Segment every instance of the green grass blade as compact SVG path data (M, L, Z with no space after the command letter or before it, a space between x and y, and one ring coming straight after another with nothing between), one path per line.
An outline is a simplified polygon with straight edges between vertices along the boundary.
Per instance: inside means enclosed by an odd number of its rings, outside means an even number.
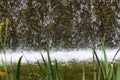
M120 80L120 64L118 64L117 71L116 80Z
M20 80L20 74L21 62L23 56L22 55L19 59L17 66L16 76L16 80Z
M48 59L47 66L47 70L48 80L54 80L54 74L52 65L50 57L49 53L50 55L48 48L47 50L47 55Z
M102 39L101 41L103 54L104 54L104 59L105 67L105 71L107 80L109 80L109 67L107 57L104 44L104 40Z
M85 70L83 65L83 76L82 80L85 80Z
M41 56L45 67L47 67L47 64L45 59L44 58L42 53L41 52Z
M99 66L98 78L98 80L100 80L101 76L101 68Z
M8 18L6 18L6 21L5 26L6 24L5 30L5 34L3 44L2 43L2 37L1 39L2 35L2 24L0 22L0 39L1 45L3 50L4 56L5 59L2 58L2 62L5 72L6 76L6 80L8 80L7 68L6 59L6 41L8 29Z
M111 76L112 80L116 80L118 78L116 77L117 73L118 64L114 63L116 64L113 64L112 68L113 66L112 78Z
M115 58L120 50L120 47L115 54L112 60L112 63L115 59Z
M34 74L34 72L32 68L32 66L27 58L25 56L28 66L29 64L29 68L31 73L30 74L34 76L32 76L33 80L36 80L36 78Z
M112 79L113 73L113 69L114 71L113 66L113 64L110 64L110 68L109 75L109 79Z
M98 63L100 69L104 78L105 78L105 74L102 64L99 59L95 50L96 49L93 49L93 53L95 56Z
M59 73L57 60L55 60L56 70L56 80L62 80L60 78L60 74Z
M2 23L0 23L0 45L3 49L2 37Z
M5 59L5 62L3 58L2 57L2 62L5 72L6 76L5 74L6 80L8 80L7 68L6 61Z
M41 65L39 61L37 59L37 63L39 68L39 74L41 78L41 80L45 80L46 75L45 77L43 71L43 70Z
M5 55L6 53L6 42L8 29L8 18L6 18L6 24L5 31L5 35L3 45L3 51Z
M95 49L92 48L93 52L93 55L95 55L97 61L99 66L101 66L101 64L98 57L96 52Z

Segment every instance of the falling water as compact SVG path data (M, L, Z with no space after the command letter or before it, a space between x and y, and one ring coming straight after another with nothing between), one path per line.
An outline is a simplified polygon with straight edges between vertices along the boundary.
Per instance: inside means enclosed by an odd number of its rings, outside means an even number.
M52 48L57 49L68 49L81 48L92 47L94 46L99 47L100 45L100 39L105 36L105 46L111 48L115 47L119 47L120 43L120 8L119 10L120 6L119 7L120 1L118 0L114 1L116 2L111 1L105 2L107 1L100 2L102 1L95 2L93 2L97 0L81 0L83 1L75 0L76 1L70 0L1 0L0 3L0 20L3 24L5 20L5 18L9 18L9 28L7 38L7 48L10 49L14 49L14 50L18 48L23 49L34 49L32 50L44 49L47 45L51 50Z

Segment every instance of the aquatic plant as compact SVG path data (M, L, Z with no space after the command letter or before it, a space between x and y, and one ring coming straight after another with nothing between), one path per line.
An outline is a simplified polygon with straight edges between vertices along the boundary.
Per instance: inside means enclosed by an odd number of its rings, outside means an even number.
M118 63L112 63L114 62L109 63L107 59L106 52L104 44L104 39L101 40L103 55L104 53L104 59L103 64L101 61L98 57L96 52L94 48L93 51L93 52L96 58L97 64L98 62L99 69L98 80L100 80L100 76L102 76L104 80L120 80L120 76L119 78L120 73L119 69L120 65L119 61ZM119 51L119 48L118 50L113 58L113 59L112 62ZM95 71L94 72L95 74ZM97 79L96 78L96 80L97 80Z
M1 79L4 80L3 78L6 78L4 79L9 80L8 73L7 63L6 56L6 42L8 30L9 21L7 17L6 19L5 24L5 35L2 35L2 27L3 27L1 23L0 24L0 40L1 46L3 51L4 57L2 57L2 61L3 67L5 72L2 72L1 70L0 75ZM16 80L20 80L20 70L22 55L19 59L16 73ZM11 73L10 78L12 80L13 80L13 75L11 74L13 74L11 70L10 75ZM11 62L10 68L12 71L12 60ZM2 36L4 36L4 39L2 43L2 40Z
M5 71L6 80L8 80L8 73L7 72L9 71L7 70L7 61L6 61L6 37L7 37L7 32L8 32L8 18L7 17L5 22L5 35L2 35L2 25L0 25L0 37L1 39L0 40L1 40L1 46L2 46L2 49L4 54L4 57L2 58L2 63ZM2 42L2 39L1 36L4 36L4 41ZM3 43L3 44L2 44Z

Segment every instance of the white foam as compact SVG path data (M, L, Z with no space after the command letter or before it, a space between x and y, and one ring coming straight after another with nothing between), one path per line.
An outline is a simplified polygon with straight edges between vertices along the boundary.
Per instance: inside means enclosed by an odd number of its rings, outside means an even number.
M50 51L50 56L52 61L54 61L56 58L58 62L67 62L72 60L83 61L89 61L93 59L93 51L90 49L79 49L81 50L66 51ZM27 63L27 59L30 63L33 63L37 61L37 60L42 61L42 57L41 57L40 51L18 51L20 50L16 51L7 50L6 55L6 60L8 64L11 62L11 58L13 63L17 63L20 57L23 56L22 61L23 65L25 63ZM106 49L106 53L108 61L112 61L113 58L118 49ZM96 50L97 54L99 58L99 59L104 60L104 55L102 51L103 50ZM43 51L41 53L42 53L45 59L47 59L47 52ZM0 54L1 55L0 58L0 66L2 63L2 58L4 58L4 54ZM120 52L118 52L118 54L115 59L118 59L120 56Z

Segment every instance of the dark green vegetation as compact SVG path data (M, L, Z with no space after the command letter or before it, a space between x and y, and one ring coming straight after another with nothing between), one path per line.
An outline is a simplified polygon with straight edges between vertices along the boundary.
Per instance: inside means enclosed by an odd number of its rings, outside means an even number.
M98 78L99 68L97 65L95 69L94 66L94 64L97 64L97 61L96 63L92 62L82 62L72 61L67 64L61 63L58 64L59 71L61 74L63 76L65 72L65 68L66 70L66 75L64 80L82 80L83 76L83 66L85 70L84 72L85 74L85 80L94 80L94 74L95 72L97 76L95 77ZM31 69L29 64L25 64L27 65L23 65L21 66L20 75L20 80L39 80L40 78L39 66L37 65L31 65ZM16 75L17 65L13 65L13 72L12 70L14 77L13 75L14 80L16 80ZM46 69L44 67L43 68L44 64L40 65L42 66L42 72L45 74L46 73ZM10 69L8 66L8 75L10 78ZM0 70L4 71L3 67L1 65ZM100 80L104 80L102 76ZM55 64L54 66L54 73L55 71ZM114 80L116 79L112 79L110 80ZM98 80L97 78L96 80Z
M94 74L94 63L92 62L82 62L72 61L67 64L66 65L62 63L58 64L59 71L63 76L66 68L66 73L67 73L64 80L82 80L83 76L83 66L85 70L85 80L93 80ZM31 69L29 64L25 64L27 65L23 65L21 66L20 75L20 80L39 80L40 77L38 65L31 65ZM14 76L14 80L16 80L16 74L17 66L15 65L13 65L13 71L12 71L14 75L13 78ZM42 64L42 69L44 70L42 70L45 75L45 73L46 71L44 67L43 68L44 64ZM98 68L99 70L98 65L95 70L95 71L98 75ZM8 68L8 73L10 77L10 68ZM3 67L1 65L0 70L4 71ZM53 69L55 70L55 64ZM34 74L31 73L34 72ZM36 78L33 77L35 76Z
M100 46L100 40L104 35L105 39L105 46L108 47L116 47L120 45L119 36L116 29L120 29L120 25L118 21L120 19L118 15L120 12L120 5L119 7L120 1L118 0L112 0L114 1L108 0L1 0L0 3L0 13L1 23L2 21L3 23L7 16L9 19L9 24L7 40L7 48L12 49L20 48L25 49L36 49L34 50L44 49L45 47L44 46L46 45L50 47L48 48L55 48L57 49L62 48L67 49L71 48L90 47L94 45L99 46Z

